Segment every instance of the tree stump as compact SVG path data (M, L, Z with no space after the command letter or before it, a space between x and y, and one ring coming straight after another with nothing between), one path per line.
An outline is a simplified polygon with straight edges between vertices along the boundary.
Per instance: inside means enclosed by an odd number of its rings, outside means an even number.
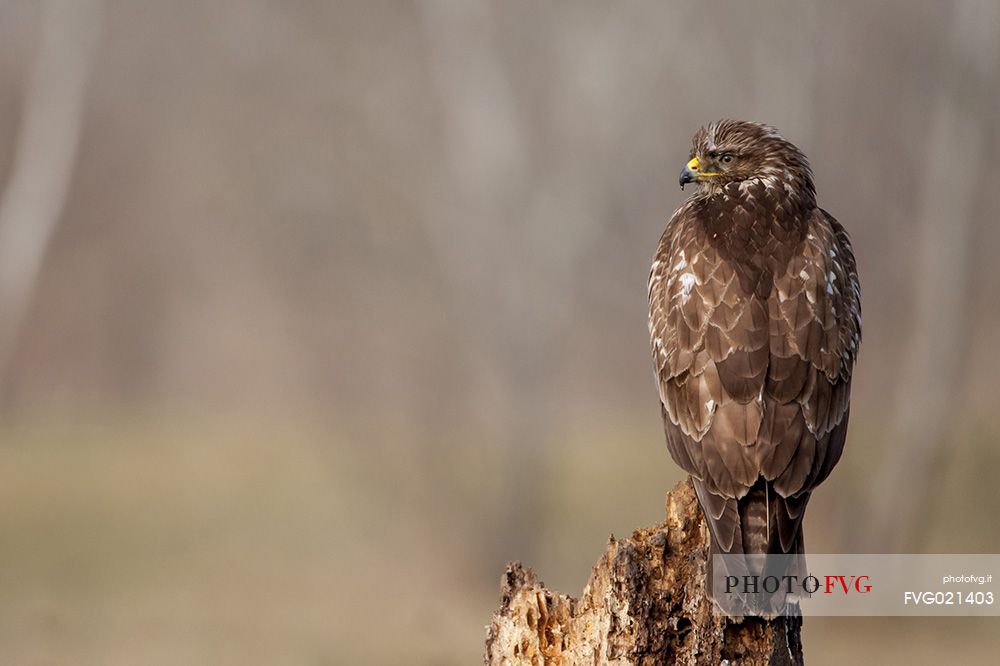
M485 644L485 663L489 666L529 666L701 664L728 664L733 666L796 665L803 664L799 617L757 618L729 618L717 611L706 593L706 563L709 556L708 531L689 479L677 485L666 497L666 521L654 527L636 530L629 539L616 540L612 535L579 599L547 590L532 571L515 562L508 565L501 582L500 608L493 617Z

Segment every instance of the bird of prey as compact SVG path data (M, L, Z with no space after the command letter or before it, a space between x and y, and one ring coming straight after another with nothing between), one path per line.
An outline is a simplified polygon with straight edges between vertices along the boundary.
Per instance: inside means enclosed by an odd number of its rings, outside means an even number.
M812 173L805 155L769 125L722 119L695 133L689 161L680 174L680 184L696 183L699 187L671 218L657 248L648 283L650 334L667 444L673 460L690 474L709 527L712 554L795 555L800 563L804 550L802 522L811 493L829 474L842 455L848 423L851 378L861 339L860 288L851 243L842 225L817 205Z

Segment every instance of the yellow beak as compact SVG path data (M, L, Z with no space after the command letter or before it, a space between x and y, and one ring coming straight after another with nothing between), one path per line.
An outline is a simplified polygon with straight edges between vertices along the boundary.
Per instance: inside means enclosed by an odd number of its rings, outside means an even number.
M701 166L697 157L693 157L686 165L682 171L679 178L679 183L682 189L686 183L699 181L707 177L722 175L718 172L705 172L701 171Z

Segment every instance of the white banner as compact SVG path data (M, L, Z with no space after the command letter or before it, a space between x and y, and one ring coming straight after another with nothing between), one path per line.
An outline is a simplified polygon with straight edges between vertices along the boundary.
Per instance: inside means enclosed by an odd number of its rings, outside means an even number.
M925 555L909 554L810 554L804 557L784 555L754 556L730 555L714 556L712 566L712 592L720 611L729 615L761 615L797 614L814 616L1000 616L1000 554Z

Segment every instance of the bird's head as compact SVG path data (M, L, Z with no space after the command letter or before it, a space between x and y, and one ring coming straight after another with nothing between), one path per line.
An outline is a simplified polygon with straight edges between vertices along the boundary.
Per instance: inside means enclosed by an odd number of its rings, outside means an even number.
M758 123L730 120L720 120L700 129L693 137L690 159L681 172L679 180L681 187L690 182L699 183L704 191L717 191L731 183L758 180L767 185L788 184L789 188L811 192L813 188L811 171L807 160L800 150L781 136L774 127Z

